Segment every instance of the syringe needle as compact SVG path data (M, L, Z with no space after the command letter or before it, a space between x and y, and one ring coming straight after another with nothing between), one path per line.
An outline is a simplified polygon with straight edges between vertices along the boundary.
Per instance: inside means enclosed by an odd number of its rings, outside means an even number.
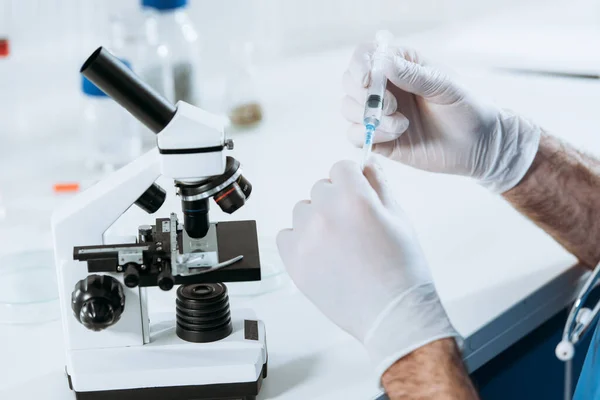
M367 164L371 155L372 147L373 144L374 128L371 124L366 127L365 141L363 145L363 153L362 157L361 170L363 170Z

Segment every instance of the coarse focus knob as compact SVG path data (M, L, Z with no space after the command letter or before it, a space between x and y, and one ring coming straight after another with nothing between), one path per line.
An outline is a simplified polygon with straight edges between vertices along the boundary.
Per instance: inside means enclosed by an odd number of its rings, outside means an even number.
M118 280L107 275L90 275L76 284L72 295L72 301L71 305L75 316L78 321L87 328L94 331L100 331L116 323L120 318L125 306L125 297L122 285Z

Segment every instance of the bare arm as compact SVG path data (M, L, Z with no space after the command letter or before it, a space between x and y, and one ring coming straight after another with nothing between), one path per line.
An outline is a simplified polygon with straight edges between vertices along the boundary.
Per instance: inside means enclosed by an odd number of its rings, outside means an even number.
M600 165L599 161L578 151L549 135L542 135L538 152L532 165L522 181L514 188L506 192L504 196L513 206L543 229L583 263L591 267L596 265L600 260L600 192ZM463 365L460 353L454 341L450 339L444 339L422 347L398 361L383 374L382 382L391 400L402 399L417 400L440 399L444 400L457 399L473 400L479 398Z
M463 365L462 358L454 339L443 339L431 343L416 350L398 361L387 370L382 377L382 383L390 400L427 400L431 399L442 400L475 400L479 398Z
M506 192L504 196L514 207L548 233L565 248L587 266L594 267L600 260L600 165L599 161L578 151L549 135L542 135L538 152L532 165L522 181L514 188Z

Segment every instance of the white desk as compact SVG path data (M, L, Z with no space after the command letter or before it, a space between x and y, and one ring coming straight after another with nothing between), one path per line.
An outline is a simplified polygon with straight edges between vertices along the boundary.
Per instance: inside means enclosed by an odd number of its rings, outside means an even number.
M425 56L430 55L438 60L464 65L482 65L498 68L508 68L539 71L598 75L600 71L600 55L597 44L600 39L600 4L595 0L575 0L567 2L556 0L531 0L470 21L463 21L430 31L416 34L403 38L402 43L420 50Z
M383 163L400 203L414 222L430 264L443 301L454 324L466 338L465 355L470 369L477 368L565 306L582 271L569 269L576 261L549 237L516 212L500 198L461 178L429 174L388 162ZM299 200L307 197L313 182L326 176L331 165L342 157L358 160L360 153L345 141L346 122L339 115L341 92L340 78L352 51L345 50L286 61L260 74L259 83L264 89L264 103L267 113L265 122L257 131L235 134L236 156L244 164L244 173L255 186L251 201L232 217L258 219L260 234L273 237L279 229L290 225L292 206ZM247 300L235 299L233 304L247 302L266 323L269 343L269 376L266 380L259 399L366 399L376 395L366 356L360 345L326 320L290 285L282 290ZM590 151L600 151L600 140L596 132L600 117L593 104L597 104L598 88L588 82L500 76L471 71L469 81L476 83L481 91L491 93L501 104L523 112ZM73 399L66 383L59 321L38 326L0 326L0 398L15 400L42 398L49 400ZM154 296L151 306L163 309L174 295L172 291ZM174 211L179 209L178 199L169 199ZM223 215L215 212L212 219L228 219Z

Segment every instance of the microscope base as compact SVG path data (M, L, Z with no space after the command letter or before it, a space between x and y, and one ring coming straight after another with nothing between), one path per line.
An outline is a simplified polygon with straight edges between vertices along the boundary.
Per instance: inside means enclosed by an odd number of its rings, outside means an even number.
M210 385L163 387L107 391L89 392L75 392L76 400L163 400L167 399L172 400L200 400L204 399L217 400L255 400L258 393L261 388L263 379L267 377L267 365L266 362L263 366L261 374L256 382L238 383Z
M172 312L151 315L149 343L143 345L115 348L89 349L72 350L68 352L69 363L67 373L70 388L75 392L77 400L254 400L267 374L267 358L266 335L264 323L256 319L253 311L249 309L233 309L232 314L233 332L226 338L211 343L193 343L182 340L175 334L175 323Z

